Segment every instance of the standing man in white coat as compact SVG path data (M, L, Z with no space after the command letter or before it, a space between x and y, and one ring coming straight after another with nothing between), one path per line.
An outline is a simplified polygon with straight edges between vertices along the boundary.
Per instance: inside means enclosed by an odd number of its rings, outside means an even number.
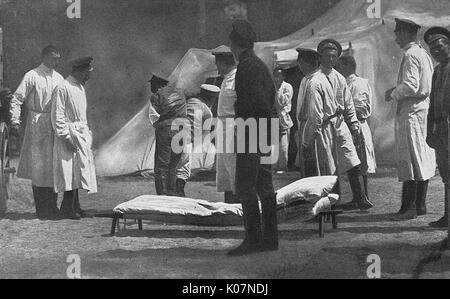
M337 70L346 78L348 86L350 90L355 108L357 118L361 125L362 142L358 150L358 154L362 164L362 171L365 187L366 195L369 199L368 190L368 174L372 174L376 172L376 162L371 130L367 121L372 114L372 108L373 94L368 79L360 78L356 73L357 64L355 58L352 56L341 56L336 67Z
M212 53L215 57L215 61L219 74L224 77L221 88L218 100L218 105L217 109L218 121L217 131L218 137L215 144L218 146L217 155L217 171L216 178L217 192L224 192L225 196L225 203L239 203L236 197L235 179L236 167L236 153L234 153L234 147L230 149L231 139L234 144L234 131L235 105L237 98L235 89L236 63L231 51L228 47L221 51Z
M87 109L87 102L84 86L89 79L93 68L92 63L94 58L87 57L72 61L72 72L61 85L57 87L54 94L51 118L56 137L54 145L54 170L55 192L64 192L63 201L61 205L61 214L64 218L69 219L77 220L84 216L79 203L79 189L87 190L90 193L97 193L97 185L93 154L91 149L92 145L92 133L88 126L86 113Z
M305 100L308 110L308 118L305 126L303 143L306 149L312 147L316 149L318 169L319 175L336 175L347 173L354 200L360 210L367 210L373 207L365 193L361 170L361 163L354 145L360 143L360 124L357 118L353 102L345 78L334 69L338 59L342 53L342 46L334 39L325 39L319 45L317 51L320 55L320 68L313 75L308 83ZM314 152L313 148L307 152Z
M398 221L413 219L418 216L426 214L426 198L429 179L435 175L436 167L435 152L426 144L427 132L427 116L430 104L430 98L432 82L433 66L432 59L417 40L418 29L422 28L411 20L396 19L396 42L405 52L400 69L396 88L386 91L386 102L397 102L397 111L395 123L395 143L399 180L403 182L402 203L400 211L392 219Z
M13 96L10 109L11 119L11 130L17 132L21 124L21 109L24 104L28 112L24 138L20 158L17 175L20 178L31 180L37 217L40 219L57 219L59 212L57 206L57 195L53 189L54 184L53 177L53 151L54 135L52 129L50 111L51 113L52 94L57 85L61 84L64 79L56 70L60 60L60 55L59 50L52 46L47 46L42 51L42 64L38 67L26 73L22 81Z

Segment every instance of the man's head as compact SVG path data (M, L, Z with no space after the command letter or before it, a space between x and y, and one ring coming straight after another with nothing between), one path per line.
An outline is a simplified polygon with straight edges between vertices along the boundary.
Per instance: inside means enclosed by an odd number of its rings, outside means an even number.
M85 85L90 78L91 73L94 69L92 64L93 62L93 58L91 57L85 57L83 58L77 59L72 61L71 63L72 67L72 75L80 84Z
M285 77L283 69L279 67L278 67L274 69L273 74L275 83L278 89L281 85L285 79Z
M151 93L155 94L156 93L162 88L166 86L169 82L167 79L163 78L160 76L153 74L150 80L148 81L150 85L150 89Z
M51 45L47 46L48 47L43 48L41 52L42 62L45 66L53 70L56 70L59 64L61 56L59 50L55 47Z
M227 48L224 49L216 52L211 53L215 56L215 63L217 67L219 75L224 76L228 74L236 65L235 59L232 52L231 53L231 49L227 47Z
M441 27L432 27L425 33L424 38L425 42L429 45L431 54L435 60L439 63L445 62L450 59L450 31L445 28Z
M396 42L399 46L401 49L405 48L408 44L417 40L417 36L418 32L421 27L421 26L417 24L410 20L405 19L401 19L395 18L396 23L396 27L394 32L396 36Z
M307 75L319 67L320 54L316 51L311 49L302 48L298 48L297 50L298 54L298 58L297 60L300 70L305 76Z
M336 66L336 70L340 73L346 78L356 73L356 68L357 66L355 58L352 56L347 55L339 58L337 63Z
M211 107L217 100L220 93L220 88L214 85L207 84L203 84L201 87L200 95L199 96L204 103L208 106Z
M229 37L231 44L231 50L236 58L239 58L240 54L244 51L248 49L253 49L255 43L257 39L256 33L253 28L249 22L245 20L240 19L234 21L232 25L233 29Z
M317 50L321 57L320 58L320 64L326 69L330 69L334 68L336 64L339 57L341 56L342 52L342 47L339 42L333 39L327 39L318 44L318 50Z

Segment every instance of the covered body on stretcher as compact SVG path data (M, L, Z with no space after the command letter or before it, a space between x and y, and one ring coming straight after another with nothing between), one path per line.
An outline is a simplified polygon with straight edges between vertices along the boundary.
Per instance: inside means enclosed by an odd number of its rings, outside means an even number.
M221 202L210 202L206 200L152 195L144 195L123 203L114 208L113 224L111 233L114 235L118 219L133 219L139 221L139 228L142 229L142 220L146 220L165 223L188 225L215 226L225 226L242 225L242 208L240 204L228 204ZM317 216L320 212L331 208L331 205L336 203L338 196L330 196L331 200L327 200L328 196L334 191L338 181L337 176L324 176L322 177L314 177L302 179L284 187L277 191L277 200L279 212L283 218L287 218L304 214Z

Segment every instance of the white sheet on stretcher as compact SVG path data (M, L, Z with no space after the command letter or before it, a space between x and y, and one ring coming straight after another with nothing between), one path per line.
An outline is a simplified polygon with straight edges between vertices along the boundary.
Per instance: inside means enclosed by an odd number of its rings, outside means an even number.
M229 223L234 222L242 216L242 209L240 204L228 204L221 202L210 202L205 200L186 198L151 195L143 195L132 200L121 204L114 208L114 212L125 215L141 215L150 216L154 215L156 219L161 219L161 216L166 216L173 221L186 223L186 221L177 220L177 216L181 219L184 217L189 218L189 223L194 224L200 223L195 219L213 219L215 215L222 220L218 222ZM300 202L308 203L313 205L318 202L321 198L325 197L330 193L337 182L337 177L333 176L325 176L302 179L280 189L277 193L277 201L278 207L285 208ZM217 221L211 220L212 223L217 224ZM199 222L205 223L203 220Z

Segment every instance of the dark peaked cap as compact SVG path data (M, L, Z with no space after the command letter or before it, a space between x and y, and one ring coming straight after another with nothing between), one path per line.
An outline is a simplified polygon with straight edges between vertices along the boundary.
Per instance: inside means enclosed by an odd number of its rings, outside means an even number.
M317 50L318 53L322 53L324 50L329 49L333 49L337 51L338 52L338 56L341 56L343 50L341 44L337 41L333 39L326 39L319 43Z
M85 57L76 59L70 61L70 65L71 64L73 69L82 70L87 70L91 71L93 70L93 66L92 64L94 59L91 57Z
M313 59L318 59L320 58L320 54L316 51L312 49L304 48L297 48L296 50L298 53L298 59L301 58L308 59L306 60Z
M239 46L246 47L251 47L257 40L257 36L251 24L247 21L242 19L238 19L233 22L232 26L233 28L231 33L229 37L231 41L236 42Z
M407 19L405 19L395 18L396 24L395 32L402 31L413 32L417 32L421 27L421 26L411 20Z
M150 82L152 85L165 86L170 82L166 79L153 73L151 79L147 82Z
M431 28L425 32L424 37L425 42L429 45L430 45L434 42L440 39L445 39L450 40L450 31L443 27L433 27Z

